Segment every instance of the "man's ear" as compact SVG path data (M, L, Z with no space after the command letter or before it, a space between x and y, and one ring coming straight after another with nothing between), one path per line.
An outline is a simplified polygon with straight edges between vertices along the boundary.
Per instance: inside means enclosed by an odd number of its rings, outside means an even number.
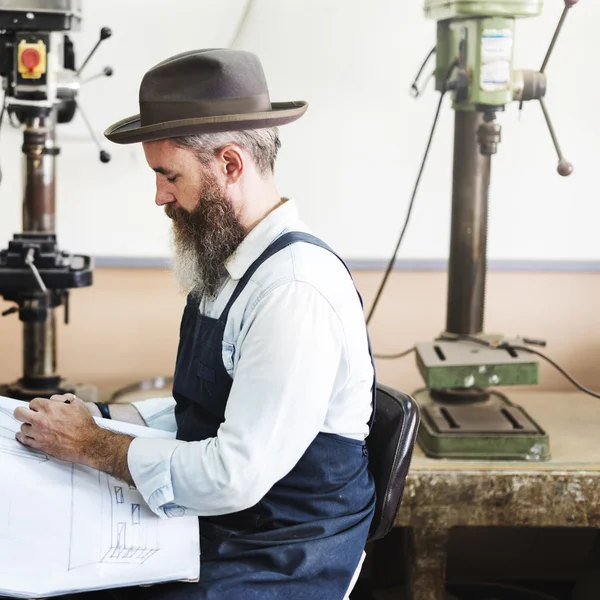
M219 169L221 171L221 175L225 177L227 184L232 184L237 182L243 174L245 166L245 160L241 149L236 145L230 144L221 149L218 155Z

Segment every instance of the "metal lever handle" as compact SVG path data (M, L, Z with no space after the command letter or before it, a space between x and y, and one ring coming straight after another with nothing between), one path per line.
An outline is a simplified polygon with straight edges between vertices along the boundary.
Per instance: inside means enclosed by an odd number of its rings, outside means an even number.
M80 68L78 69L77 74L79 76L91 58L94 54L101 43L103 41L109 38L112 34L112 30L107 27L103 27L100 32L100 36L97 42L90 52Z
M561 176L569 176L574 170L573 166L564 156L561 149L553 126L549 114L544 98L539 99L542 110L559 159L557 170ZM565 22L568 12L579 0L564 0L565 6L545 57L543 61L540 73L544 73L554 48L559 35Z
M540 70L541 73L544 73L553 50L559 35L561 31L567 16L569 9L573 7L579 0L564 0L565 6L554 34Z
M35 255L35 251L32 247L28 251L24 261L26 265L30 268L37 282L40 289L44 294L49 293L34 262Z
M573 172L574 168L572 164L564 156L561 149L552 123L549 114L544 98L540 98L539 101L553 142L559 159L557 170L561 176L568 176Z
M87 117L80 104L76 103L78 110L82 117L91 136L99 151L99 155L100 161L104 163L108 163L111 159L111 155L107 151L103 150L97 137L92 127L90 122Z
M4 317L15 313L19 311L19 308L15 306L14 306L2 312L1 315L2 316Z
M557 26L544 59L539 73L544 74L551 55L554 49L556 42L564 24L569 10L571 8L579 1L577 0L564 0L565 7L564 8ZM521 112L523 108L523 100L521 100L519 104L519 112ZM547 121L549 123L548 118ZM551 128L550 123L549 126Z
M89 78L82 80L81 83L82 85L87 83L91 81L105 76L108 77L112 76L114 72L112 67L108 66L106 66L101 72L89 77Z
M103 150L99 141L87 117L80 104L73 100L86 125L91 137L99 151L100 162L107 163L111 160L111 156L107 151ZM112 36L112 30L106 26L101 29L99 39L77 72L78 79L82 72L102 42ZM105 76L109 77L113 75L113 67L107 66L99 73L81 81L82 85L97 78Z

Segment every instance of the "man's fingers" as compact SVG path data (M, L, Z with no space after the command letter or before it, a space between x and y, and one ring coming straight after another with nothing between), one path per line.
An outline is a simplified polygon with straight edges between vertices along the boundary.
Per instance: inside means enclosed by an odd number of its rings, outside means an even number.
M21 435L26 436L24 437L29 437L33 438L31 435L32 429L32 425L28 423L23 423L20 428Z
M38 411L46 406L47 406L50 401L48 399L44 398L35 398L29 402L29 408L33 411Z
M26 446L32 448L36 449L40 449L40 445L37 440L32 437L28 436L22 432L18 432L15 437L17 441Z
M78 400L75 394L71 393L67 393L62 395L56 394L51 396L49 400L53 402L60 403L75 404Z
M18 407L13 411L14 418L21 422L27 423L32 425L38 417L36 412L26 407Z

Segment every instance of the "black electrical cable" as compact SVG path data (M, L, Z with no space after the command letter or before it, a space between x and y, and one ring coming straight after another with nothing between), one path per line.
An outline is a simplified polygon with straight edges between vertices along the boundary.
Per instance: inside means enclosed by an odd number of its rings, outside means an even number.
M440 97L427 145L415 184L401 233L392 256L388 265L382 281L377 292L366 321L368 326L373 315L387 281L395 263L396 257L408 226L418 188L424 169L438 121L443 101L447 88L445 87L440 93ZM456 61L450 68L446 77L446 83L457 65Z
M550 358L538 350L519 345L507 344L506 346L502 345L499 347L506 347L511 349L524 351L538 356L549 363L577 388L584 393L596 398L600 398L600 393L587 388L581 384L570 375L563 368Z
M495 345L484 339L472 336L448 337L444 337L438 338L439 341L448 341L476 343L487 347L507 350L522 351L530 353L540 357L551 365L578 389L582 392L596 398L600 398L600 393L592 390L582 385L563 368L548 356L541 352L532 348L522 345L505 342ZM536 341L536 345L543 345L543 342Z
M430 59L436 51L436 45L430 51L425 59L422 64L415 77L411 86L411 89L415 97L419 96L420 92L418 87L418 83L421 76L426 66Z
M374 358L381 359L391 360L394 359L399 359L409 355L410 354L415 351L416 347L412 347L402 352L395 354L390 355L374 354Z
M402 242L409 223L420 180L425 167L426 161L431 145L433 137L437 124L444 96L443 92L440 97L434 120L425 152L417 178L413 190L412 196L408 208L403 227L392 256L389 262L385 273L372 305L366 321L369 324L387 281L394 265L398 251Z

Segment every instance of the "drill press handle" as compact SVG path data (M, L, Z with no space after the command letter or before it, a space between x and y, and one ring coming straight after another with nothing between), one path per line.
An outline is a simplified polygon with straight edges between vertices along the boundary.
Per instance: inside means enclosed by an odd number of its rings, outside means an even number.
M98 40L78 70L76 75L80 76L85 67L88 63L91 58L95 53L101 43L112 36L112 30L108 27L103 27L100 32L100 35Z
M541 67L540 72L544 73L553 50L559 35L561 31L569 11L579 0L564 0L565 6L562 13L549 47Z
M84 79L80 75L102 42L112 36L111 28L103 27L100 31L99 39L79 68L75 68L75 56L71 40L65 35L64 69L59 74L58 98L62 103L58 111L58 123L69 123L78 111L84 122L92 140L98 149L101 162L106 163L110 161L111 157L109 153L103 149L86 114L77 98L81 86L101 77L109 77L113 75L113 68L107 65L102 71Z
M562 177L571 175L574 169L573 165L565 157L559 144L544 98L539 98L540 105L554 145L557 153L559 162L558 161L557 171Z
M91 123L81 105L75 101L78 110L87 128L89 133L99 152L99 158L102 163L107 163L111 160L111 156L107 151L103 149L98 138L95 133ZM98 48L101 43L112 36L112 30L108 27L102 27L100 31L99 39L77 71L77 77L80 78L83 70ZM113 75L113 67L107 66L99 73L81 81L82 85L100 77L109 77Z
M574 169L572 164L564 156L560 146L552 123L549 114L548 109L543 96L539 100L542 111L558 156L558 161L557 172L562 176L570 176ZM562 29L569 11L579 0L564 0L565 7L564 8L547 52L543 61L540 73L544 74L551 55L559 35Z

